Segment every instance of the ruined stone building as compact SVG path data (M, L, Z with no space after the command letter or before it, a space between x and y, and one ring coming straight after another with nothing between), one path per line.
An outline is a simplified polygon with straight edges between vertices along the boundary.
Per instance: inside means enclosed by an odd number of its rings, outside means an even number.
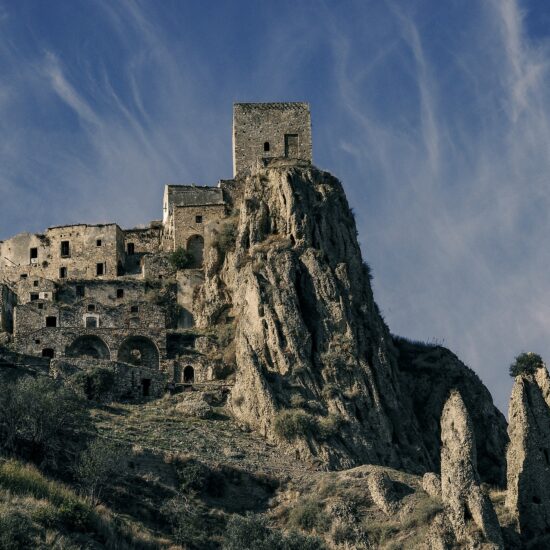
M84 368L88 364L107 364L124 374L128 395L159 393L169 380L187 385L216 378L208 336L194 327L193 296L204 280L203 256L214 245L220 222L231 215L232 201L230 196L236 180L222 180L215 186L165 185L161 221L154 221L145 227L123 229L115 223L91 225L81 224L50 227L42 234L19 234L0 243L0 335L13 351L50 360L50 369ZM234 104L233 123L233 177L245 174L259 166L278 161L311 163L311 128L309 106L304 103L276 103L254 104ZM171 255L182 250L187 252L186 266L175 264Z

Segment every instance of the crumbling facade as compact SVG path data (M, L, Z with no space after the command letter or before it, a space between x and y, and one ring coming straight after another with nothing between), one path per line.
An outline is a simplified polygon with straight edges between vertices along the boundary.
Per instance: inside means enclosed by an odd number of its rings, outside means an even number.
M217 186L165 185L161 219L143 227L123 229L116 224L80 224L50 227L42 234L19 234L0 243L0 332L14 352L50 360L58 375L89 365L108 364L119 378L117 394L160 393L159 372L167 383L192 384L210 380L225 370L219 364L223 355L205 333L194 328L193 300L197 290L204 283L203 262L208 249L214 246L222 220L231 215L232 201L230 196L236 185L235 180L221 180ZM234 106L233 139L234 173L243 173L262 163L280 158L288 162L297 161L311 163L311 129L309 107L304 103L270 103L266 104L238 104ZM174 255L185 250L185 263L178 262Z

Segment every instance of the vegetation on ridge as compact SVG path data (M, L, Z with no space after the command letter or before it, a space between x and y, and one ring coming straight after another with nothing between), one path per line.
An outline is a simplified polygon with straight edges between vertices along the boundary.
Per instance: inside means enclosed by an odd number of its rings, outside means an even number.
M515 377L522 374L533 374L540 368L544 368L544 363L541 356L532 352L520 353L515 359L515 361L510 365L509 372L511 377Z

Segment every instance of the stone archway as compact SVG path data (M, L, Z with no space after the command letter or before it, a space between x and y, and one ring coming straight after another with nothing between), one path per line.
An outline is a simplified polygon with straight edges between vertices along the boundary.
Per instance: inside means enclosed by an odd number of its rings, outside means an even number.
M153 369L159 370L159 354L156 344L150 339L143 336L132 336L125 339L120 345L118 353L118 360L127 363L138 366L144 366Z
M204 245L204 238L200 235L193 235L188 239L187 244L187 251L193 258L193 263L191 267L198 268L202 267L203 263Z
M69 357L90 357L98 359L110 359L111 355L107 344L99 337L95 335L84 335L77 338L66 348L66 355Z

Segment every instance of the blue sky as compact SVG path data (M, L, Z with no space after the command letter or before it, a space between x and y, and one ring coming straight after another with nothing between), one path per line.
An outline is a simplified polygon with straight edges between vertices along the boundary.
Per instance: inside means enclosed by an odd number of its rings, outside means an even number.
M538 351L550 362L550 95L549 60L550 3L542 1L491 0L231 1L217 1L0 0L0 239L22 231L40 231L50 224L115 221L127 227L159 218L164 183L212 184L231 175L231 111L233 101L310 101L312 111L315 164L336 174L343 182L358 222L362 249L373 270L375 296L392 331L415 339L442 342L458 354L487 383L499 407L506 411L511 382L506 370L515 355L524 350Z

